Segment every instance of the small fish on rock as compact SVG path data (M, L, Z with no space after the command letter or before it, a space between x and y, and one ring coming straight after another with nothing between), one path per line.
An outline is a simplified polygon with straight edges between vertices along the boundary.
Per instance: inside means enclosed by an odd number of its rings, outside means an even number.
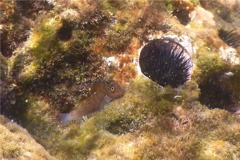
M83 100L74 108L77 108L68 113L60 113L60 121L64 123L67 123L71 121L76 120L82 117L90 114L99 110L104 106L110 102L116 99L120 98L124 95L125 91L120 87L120 85L115 82L110 81L112 82L100 81L102 82L95 82L92 88L91 89L91 95L85 99Z

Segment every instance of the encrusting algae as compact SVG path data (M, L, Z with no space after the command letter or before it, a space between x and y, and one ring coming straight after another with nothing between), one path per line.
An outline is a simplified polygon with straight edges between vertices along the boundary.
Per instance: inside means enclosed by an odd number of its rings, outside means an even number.
M1 58L1 114L15 121L27 130L31 136L46 149L34 150L31 158L30 152L25 152L25 145L34 144L29 141L19 141L20 132L12 126L12 122L6 123L5 118L0 118L0 128L4 132L0 132L0 159L21 159L21 157L35 159L52 159L49 153L55 158L61 160L72 159L76 160L89 159L112 159L147 160L151 159L162 160L238 160L240 156L240 125L239 110L235 110L236 114L232 113L230 108L239 106L240 98L240 65L238 37L234 38L234 46L228 45L219 36L218 27L239 32L239 19L238 9L240 4L229 1L213 0L208 2L203 0L133 0L129 1L105 0L100 1L90 0L77 0L71 1L63 0L47 1L12 1L0 2L4 9L4 20L0 25L0 31L3 36L1 54L6 57ZM177 40L191 55L191 65L185 67L187 69L191 66L191 80L187 73L186 81L180 85L167 85L161 86L142 74L139 68L139 54L143 46L155 39L174 37L187 37L189 48ZM178 69L172 68L171 62L167 61L167 68L171 68L172 73L179 73ZM77 121L85 115L89 117L83 121ZM149 56L140 61L149 60ZM59 120L61 113L64 117ZM5 138L11 134L12 138ZM37 153L42 154L39 158Z
M37 143L25 129L13 122L7 119L2 116L0 116L0 145L1 143L0 150L0 159L4 160L13 159L23 160L28 159L40 159L51 160L55 160L55 158L50 155L44 148L44 147Z

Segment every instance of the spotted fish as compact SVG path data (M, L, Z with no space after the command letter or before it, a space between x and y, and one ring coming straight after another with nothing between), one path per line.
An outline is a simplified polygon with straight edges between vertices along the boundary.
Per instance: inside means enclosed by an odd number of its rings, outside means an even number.
M103 81L105 82L96 82L91 89L91 93L90 96L83 100L74 108L77 108L68 113L61 113L60 116L60 121L64 123L68 123L69 122L77 119L87 115L101 109L102 107L111 101L122 97L123 96L125 92L117 83L113 82L109 82Z

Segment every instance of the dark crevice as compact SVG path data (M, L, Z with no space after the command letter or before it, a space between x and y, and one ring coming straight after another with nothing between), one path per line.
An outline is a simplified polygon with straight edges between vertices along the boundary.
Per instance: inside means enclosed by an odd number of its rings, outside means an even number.
M173 13L174 17L175 15L181 23L181 24L186 25L191 21L191 18L189 16L190 12L187 10L174 10Z
M71 39L72 35L73 27L71 25L64 21L62 27L57 31L57 35L59 39L59 40L63 41L67 41Z
M201 103L205 105L209 108L212 109L216 108L223 109L227 109L228 111L228 107L233 103L232 97L232 93L226 86L225 87L223 82L222 84L221 78L218 77L220 76L216 76L212 77L199 84L199 87L201 91L200 97L199 99Z
M124 117L120 117L120 118L110 123L108 127L105 129L108 130L110 133L120 135L126 134L130 132L133 132L139 129L140 126L139 123L131 119Z

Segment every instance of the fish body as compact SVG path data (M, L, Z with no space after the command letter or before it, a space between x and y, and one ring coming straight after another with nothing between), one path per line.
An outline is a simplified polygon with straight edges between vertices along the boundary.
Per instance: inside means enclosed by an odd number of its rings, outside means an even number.
M64 123L71 122L69 121L75 120L82 117L94 112L100 109L105 105L111 101L115 99L121 98L124 94L125 92L117 83L113 82L96 82L91 89L91 95L85 99L80 102L79 103L75 108L77 108L68 113L61 113L60 116L60 121L62 121Z

